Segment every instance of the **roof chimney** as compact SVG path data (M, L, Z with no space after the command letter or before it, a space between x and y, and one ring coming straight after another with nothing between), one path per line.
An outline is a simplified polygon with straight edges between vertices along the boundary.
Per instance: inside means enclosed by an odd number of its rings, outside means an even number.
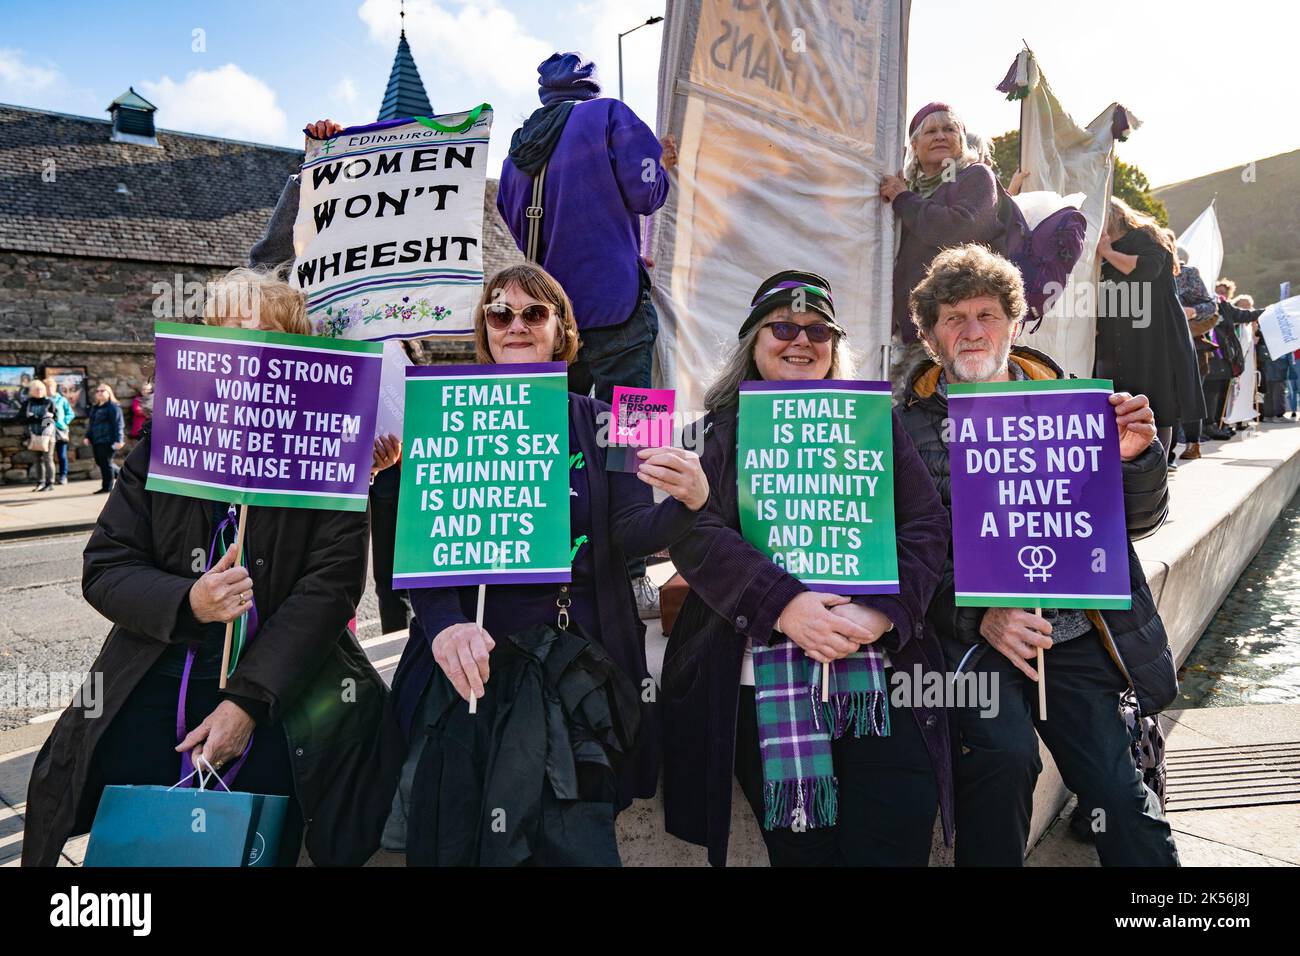
M134 91L133 86L113 101L108 108L112 119L112 141L158 147L153 116L157 108Z

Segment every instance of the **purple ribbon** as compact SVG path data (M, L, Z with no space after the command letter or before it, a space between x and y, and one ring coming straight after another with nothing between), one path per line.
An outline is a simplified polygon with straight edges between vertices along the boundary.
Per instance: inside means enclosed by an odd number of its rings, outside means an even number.
M187 735L185 708L191 671L197 652L197 646L191 646L187 653L179 693L176 720L176 732L179 745ZM205 572L210 569L217 559L216 551L221 539L221 532L228 528L237 530L235 507L230 506L227 515L215 529L209 551ZM254 735L250 734L249 740L240 757L220 778L228 790L249 756ZM181 786L190 787L198 785L190 779L196 775L190 750L181 754ZM258 626L255 601L248 610L249 618L245 641L250 641Z

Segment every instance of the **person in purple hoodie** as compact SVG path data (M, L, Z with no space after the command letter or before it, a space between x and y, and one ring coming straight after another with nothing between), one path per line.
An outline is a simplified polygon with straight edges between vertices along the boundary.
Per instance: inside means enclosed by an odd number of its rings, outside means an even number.
M528 253L529 210L533 205L534 179L544 168L539 246L534 254L539 264L557 279L572 299L582 346L569 371L569 390L611 404L615 385L650 388L654 346L659 327L645 262L640 255L640 217L651 214L665 202L670 185L666 171L676 165L676 146L670 136L660 143L650 128L620 100L602 97L595 65L577 53L555 53L538 66L540 107L515 132L500 177L496 207L522 252ZM628 569L642 618L659 617L658 592L645 574L644 560L631 560Z
M676 150L670 138L660 143L650 128L620 100L602 97L595 65L575 53L555 53L538 66L540 106L514 134L501 174L496 206L522 252L526 252L534 176L545 166L538 262L563 285L573 301L582 347L570 370L570 390L611 403L613 386L649 387L658 320L649 292L649 281L640 252L640 217L651 214L665 202L670 186L666 170L675 166Z

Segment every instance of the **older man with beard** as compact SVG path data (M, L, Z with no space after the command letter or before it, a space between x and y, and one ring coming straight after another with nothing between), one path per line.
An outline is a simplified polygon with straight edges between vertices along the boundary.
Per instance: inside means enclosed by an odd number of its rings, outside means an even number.
M1145 786L1131 756L1131 739L1120 711L1121 694L1132 689L1142 714L1157 713L1175 699L1177 682L1168 640L1131 542L1128 551L1133 606L1125 611L1044 610L1041 617L1022 609L955 607L952 556L927 614L940 636L950 670L975 674L995 688L997 707L955 709L956 864L1022 866L1029 833L1034 785L1041 770L1037 734L1047 745L1092 827L1102 865L1178 865L1177 853L1157 797ZM948 383L1061 379L1064 371L1046 355L1014 343L1026 310L1022 279L1014 264L973 243L941 252L910 297L912 319L931 358L909 373L901 418L947 506L951 509L947 396ZM1146 396L1112 395L1120 442L1127 526L1130 539L1152 533L1162 522L1167 510L1166 462ZM1045 669L1051 720L1039 720L1035 705L1039 675L1030 662L1041 648L1051 648Z

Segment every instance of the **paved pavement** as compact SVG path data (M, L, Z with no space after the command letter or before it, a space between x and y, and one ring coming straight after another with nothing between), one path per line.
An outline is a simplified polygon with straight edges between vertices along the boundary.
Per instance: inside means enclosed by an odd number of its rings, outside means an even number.
M84 480L56 486L48 492L34 492L32 484L0 485L0 540L79 530L91 530L108 495L94 493L101 486L98 480Z
M1167 765L1166 810L1182 866L1300 866L1300 704L1255 705L1168 711L1160 716L1167 735ZM1100 866L1094 847L1073 837L1067 824L1076 802L1073 798L1026 859L1029 866Z

